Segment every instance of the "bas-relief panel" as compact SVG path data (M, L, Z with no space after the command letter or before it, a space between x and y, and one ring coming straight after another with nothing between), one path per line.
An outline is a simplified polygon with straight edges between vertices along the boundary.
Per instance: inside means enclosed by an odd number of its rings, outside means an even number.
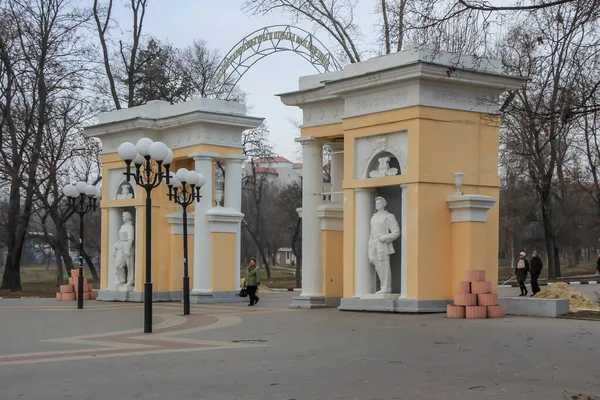
M147 132L143 132L134 135L128 134L127 138L120 135L103 138L102 143L102 154L116 153L119 145L125 141L129 141L135 143L139 138L148 137L156 141L162 141L169 147L174 149L201 144L205 144L232 147L242 147L242 134L237 127L225 127L213 124L193 128L185 127L174 128L170 133L161 135L156 134L152 135Z
M490 93L483 90L476 90L446 85L424 85L421 87L420 100L421 105L467 111L471 111L487 113L497 113L499 109L499 98L497 94Z
M385 90L379 90L372 92L348 97L345 102L345 117L357 116L407 107L418 103L418 92L416 84L415 86L406 86Z
M363 137L355 138L355 169L354 174L356 179L364 179L369 177L382 176L389 176L399 174L406 174L408 166L407 159L408 136L406 131ZM390 168L389 157L378 157L382 154L390 154L397 159L399 166L399 171ZM372 166L375 158L379 158L375 164L379 167L372 171Z
M420 86L415 83L385 90L380 90L347 97L345 101L344 118L369 114L420 105L448 109L496 114L499 108L499 95L480 89L475 89L454 84L422 82Z
M173 149L201 144L206 144L231 147L241 147L242 143L242 133L237 129L213 125L198 127L193 130L182 128L175 129L173 132L164 137L164 142Z
M323 125L342 122L344 104L342 100L329 102L326 103L316 104L303 109L303 126L306 127Z
M120 200L134 198L136 193L137 187L133 179L127 182L123 173L127 170L124 168L118 168L109 170L108 175L108 199L113 200ZM132 171L136 168L132 166Z

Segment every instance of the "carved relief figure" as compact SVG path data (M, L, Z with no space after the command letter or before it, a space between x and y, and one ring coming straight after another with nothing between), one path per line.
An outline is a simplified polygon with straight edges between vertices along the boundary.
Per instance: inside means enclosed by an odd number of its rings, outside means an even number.
M133 198L132 188L130 184L126 182L124 182L121 186L121 192L115 197L120 200L125 199L129 199Z
M379 163L378 170L374 170L369 173L370 178L398 175L398 168L390 168L389 165L390 157L381 157L377 159Z
M381 288L376 294L387 294L391 293L391 278L390 255L395 253L392 242L400 236L400 229L397 221L394 215L386 210L387 201L382 196L375 199L376 212L371 219L370 226L370 235L368 247L368 254L370 263L374 265L381 284Z
M132 214L129 212L123 212L123 224L118 232L119 239L114 245L115 269L117 277L117 282L118 288L124 288L127 290L133 290L135 284L134 243L134 227L132 221Z

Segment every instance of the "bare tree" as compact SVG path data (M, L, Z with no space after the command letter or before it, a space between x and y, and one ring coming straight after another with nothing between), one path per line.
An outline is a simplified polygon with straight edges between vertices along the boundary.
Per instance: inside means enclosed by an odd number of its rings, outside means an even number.
M379 26L380 32L380 36L383 42L385 54L389 54L401 51L404 43L405 34L406 28L405 24L407 4L412 0L378 0L376 10L381 16L381 23Z
M571 104L574 81L581 64L574 61L592 46L598 46L593 32L594 21L590 15L572 7L563 6L558 9L544 9L532 16L527 27L517 26L511 30L501 52L507 72L531 78L520 90L515 92L512 103L506 108L504 142L508 150L525 158L531 183L539 197L546 250L548 254L549 274L551 278L560 276L559 250L554 216L557 201L565 197L564 187L564 169L568 153L568 135L571 129L571 121L564 111ZM560 15L560 21L556 21L556 15Z
M291 246L292 252L296 259L296 287L301 288L302 254L301 250L302 246L302 242L301 219L298 213L298 208L302 207L302 181L293 183L282 189L277 202L277 206L283 213L280 225L284 230L285 235Z
M135 89L138 82L138 75L140 69L148 59L140 59L139 52L142 42L142 35L148 0L129 0L127 6L131 11L132 21L130 41L118 40L118 50L110 48L109 32L114 4L113 0L109 0L105 5L97 0L94 1L92 9L103 57L103 65L109 84L110 94L116 109L121 109L123 100L127 102L127 107L135 106ZM126 86L122 94L118 85L119 81Z
M311 23L318 29L327 33L339 44L345 57L351 63L361 62L361 53L358 48L356 42L360 34L360 30L355 21L355 9L359 0L246 0L243 6L244 11L252 15L266 15L281 12L287 13L294 21L306 21Z
M265 266L266 271L269 278L271 277L270 264L268 258L265 253L266 245L263 234L265 223L265 210L264 203L269 196L273 194L273 190L272 186L264 174L257 171L257 166L254 161L255 159L272 157L273 153L268 138L269 130L264 124L256 128L245 132L243 138L243 144L244 154L250 158L250 161L246 167L248 171L243 179L243 183L242 211L246 216L242 222L247 231L256 245L256 249Z
M1 136L0 151L2 174L10 183L7 225L8 236L7 243L8 251L1 288L16 291L22 290L20 275L20 265L28 223L33 213L38 171L44 138L48 125L48 119L52 109L60 98L72 96L80 87L81 78L89 61L86 57L88 53L84 42L82 29L89 19L87 14L79 12L69 0L13 0L0 3L0 15L2 19L0 26L0 129Z

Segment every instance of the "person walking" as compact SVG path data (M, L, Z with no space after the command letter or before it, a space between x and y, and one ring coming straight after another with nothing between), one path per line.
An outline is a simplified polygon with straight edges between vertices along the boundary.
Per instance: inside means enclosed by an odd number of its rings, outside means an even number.
M525 285L525 282L527 278L527 273L529 269L529 261L525 258L526 254L524 251L519 254L519 260L515 268L515 274L521 290L520 296L526 296L528 293L527 289Z
M250 302L247 306L254 306L260 299L256 295L257 288L260 284L260 276L256 265L256 261L253 257L250 261L246 276L245 283Z
M599 256L596 263L596 275L600 275L600 256Z
M531 278L532 298L536 294L541 291L538 283L538 279L540 275L543 268L543 263L536 250L532 254L532 258L530 264L530 274Z

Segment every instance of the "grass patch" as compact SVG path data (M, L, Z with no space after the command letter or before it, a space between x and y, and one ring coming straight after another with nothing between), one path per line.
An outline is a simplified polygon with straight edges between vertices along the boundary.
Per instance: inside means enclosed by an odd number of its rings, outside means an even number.
M576 266L570 267L561 267L562 278L567 278L571 276L586 275L591 275L596 273L595 262L587 262ZM514 267L510 267L502 264L499 268L499 283L503 282L514 276ZM540 279L548 279L548 269L546 264L544 267L540 276Z
M0 290L0 297L8 298L37 297L51 298L55 297L55 293L59 291L56 281L56 265L50 265L48 271L45 266L25 266L21 268L21 278L23 289L21 292L12 292L8 290ZM95 280L89 276L89 271L86 275L88 278L88 283L92 284L94 289L99 289L99 280ZM65 271L64 277L67 284L68 282L68 276ZM4 274L4 268L0 268L0 274Z

